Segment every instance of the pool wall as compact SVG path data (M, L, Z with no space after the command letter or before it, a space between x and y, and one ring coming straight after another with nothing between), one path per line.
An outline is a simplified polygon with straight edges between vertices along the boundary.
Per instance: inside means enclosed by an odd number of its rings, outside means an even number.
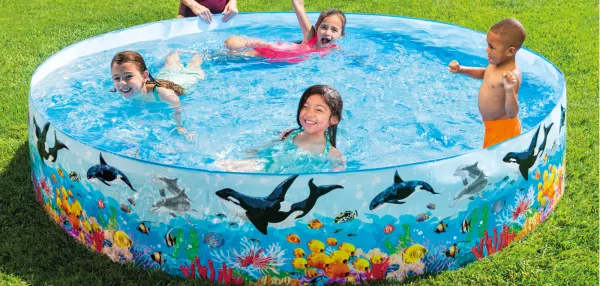
M555 107L542 122L520 136L490 148L444 159L386 168L351 172L285 175L215 172L175 167L140 161L97 149L62 132L38 111L30 96L29 103L29 142L33 184L37 197L47 214L70 235L94 251L105 254L115 261L134 264L143 268L157 268L177 276L238 284L260 281L288 285L311 281L317 283L393 279L404 280L419 275L455 269L495 253L527 235L549 216L564 192L566 136L566 87ZM219 28L217 23L209 26L196 20L184 19L149 24L96 37L63 49L40 66L32 78L32 88L51 72L75 58L143 40L137 36L151 30L157 40ZM544 59L524 49L521 65ZM231 26L260 20L250 14L241 14ZM271 14L280 23L292 23L288 14ZM415 19L415 28L443 24ZM558 70L548 63L548 72L563 77ZM349 19L369 16L348 14ZM310 14L311 21L318 15Z

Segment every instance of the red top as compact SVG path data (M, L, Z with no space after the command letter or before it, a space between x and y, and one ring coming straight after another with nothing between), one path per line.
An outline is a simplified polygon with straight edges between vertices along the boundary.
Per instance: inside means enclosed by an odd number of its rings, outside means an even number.
M279 62L283 61L291 63L305 61L310 53L318 53L322 56L326 55L333 49L338 46L334 44L318 49L315 46L317 39L316 35L306 43L300 44L282 44L282 43L262 45L254 48L255 51L259 53L259 55L269 59L273 62Z
M194 1L205 7L209 9L212 14L218 14L222 13L228 1L229 0L196 0ZM198 16L193 13L191 9L182 3L180 3L179 11L179 15L181 15L185 17L193 17Z

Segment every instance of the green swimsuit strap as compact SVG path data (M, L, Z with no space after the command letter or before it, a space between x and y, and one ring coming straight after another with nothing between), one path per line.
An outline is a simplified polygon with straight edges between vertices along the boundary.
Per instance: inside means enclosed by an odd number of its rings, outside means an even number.
M296 128L298 129L291 131L293 132L290 132L286 139L286 141L288 141L292 142L296 135L300 134L299 133L303 131L303 129L301 128Z
M159 102L161 101L160 98L157 87L159 86L156 83L153 89L153 93L155 100Z
M326 155L327 154L329 153L331 146L330 140L329 139L328 132L326 129L325 133L325 137L326 143L325 148L322 154ZM290 133L287 138L287 142L288 141L293 144L293 140L296 135L297 135L304 130L302 128L298 128Z
M326 129L325 133L325 137L326 143L325 148L323 154L326 155L329 153L331 146L331 145L328 134L328 130Z

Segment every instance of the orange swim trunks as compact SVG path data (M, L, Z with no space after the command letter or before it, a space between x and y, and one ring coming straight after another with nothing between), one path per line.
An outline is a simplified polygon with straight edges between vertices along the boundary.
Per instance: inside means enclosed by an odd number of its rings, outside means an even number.
M485 129L483 147L484 148L500 143L509 139L521 135L521 124L520 120L518 116L514 118L510 119L492 120L484 121Z

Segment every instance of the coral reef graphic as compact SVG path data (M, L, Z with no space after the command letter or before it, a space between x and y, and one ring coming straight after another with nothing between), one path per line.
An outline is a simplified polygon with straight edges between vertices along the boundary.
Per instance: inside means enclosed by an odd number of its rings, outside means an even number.
M242 179L235 183L221 175L206 175L206 185L194 190L194 182L179 179L186 190L185 202L200 211L184 219L174 213L148 211L157 205L148 190L156 190L151 180L158 171L140 174L110 157L115 167L126 172L133 185L141 186L133 196L132 188L123 184L107 188L100 184L90 184L84 171L97 164L98 154L90 149L81 149L70 141L68 149L61 149L59 160L41 162L36 147L30 143L31 174L35 195L46 214L69 235L95 252L104 254L117 263L130 263L145 269L157 269L182 277L229 285L291 285L362 284L380 280L403 281L461 267L468 263L490 256L529 234L550 216L564 192L565 168L564 146L544 155L531 168L529 180L513 174L486 174L489 184L474 194L469 194L451 209L446 200L456 197L458 184L445 186L433 178L421 176L429 181L426 185L416 181L408 188L397 173L406 174L406 169L383 170L373 181L371 190L360 180L318 178L326 185L312 187L312 191L344 185L344 190L352 190L352 184L364 184L354 198L335 197L342 189L319 200L307 199L300 201L310 212L291 214L299 206L298 199L306 198L306 193L290 192L290 203L280 204L281 212L290 212L288 222L270 224L268 236L259 230L241 214L233 214L216 202L203 200L201 196L214 197L212 190L223 189L223 183L243 187L247 182ZM464 172L470 171L477 177L475 167L486 163L481 161L475 164L459 164ZM70 157L76 151L90 153L88 160ZM398 177L395 189L389 186L391 182L380 180L391 176ZM412 197L399 202L396 197L399 190ZM261 178L259 186L273 186L272 180ZM165 184L174 188L176 179L168 179ZM369 203L382 194L370 212ZM419 194L431 201L418 203ZM435 193L425 192L420 188L435 188ZM230 204L243 203L227 196ZM268 202L276 196L267 196L260 199ZM565 141L562 136L553 141ZM297 180L309 180L298 175ZM297 188L306 189L304 183Z
M279 273L277 268L283 265L287 259L285 257L285 252L278 243L273 243L266 249L260 247L259 243L251 241L246 237L245 237L240 240L241 248L240 250L232 248L224 252L221 248L219 251L213 250L210 254L216 262L225 264L245 271L253 277L258 277L259 274L264 274L270 271L275 273Z

